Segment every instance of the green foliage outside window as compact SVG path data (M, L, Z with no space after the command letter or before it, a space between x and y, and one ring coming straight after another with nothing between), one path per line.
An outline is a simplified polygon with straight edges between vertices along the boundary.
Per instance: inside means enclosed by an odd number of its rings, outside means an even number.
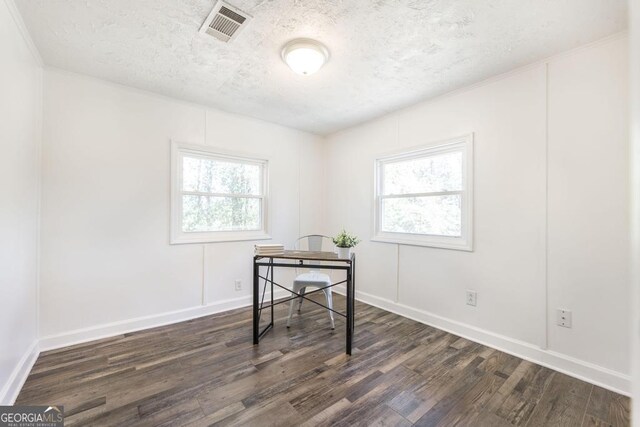
M262 207L261 198L251 196L261 196L261 167L257 165L189 157L185 157L183 161L183 191L193 193L183 195L183 231L188 232L217 231L259 230L261 226L261 215Z

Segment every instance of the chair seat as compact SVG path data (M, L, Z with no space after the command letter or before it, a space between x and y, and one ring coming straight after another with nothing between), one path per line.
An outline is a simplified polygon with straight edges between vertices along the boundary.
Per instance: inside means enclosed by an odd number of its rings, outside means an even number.
M332 283L329 275L322 273L312 271L298 275L293 282L293 287L292 291L294 295L299 294L304 295L307 287L312 287L319 288L325 295L327 302L327 306L329 309L329 316L331 325L331 329L335 329L334 317L332 311L333 307L332 296ZM287 321L287 327L289 328L293 312L294 300L292 299L290 303L288 320ZM298 308L298 312L300 312L302 305L303 298L298 298L299 302Z
M306 288L319 288L321 292L325 295L331 326L331 330L335 328L333 312L332 291L332 282L329 275L313 270L308 270L307 272L297 275L292 284L292 297L290 301L289 314L287 321L287 327L290 327L295 301L298 300L298 312L301 313L302 304L306 292ZM302 236L296 241L295 248L299 250L303 248L298 245L306 241L307 251L323 251L324 242L333 246L330 237L317 234L312 235ZM304 261L300 260L300 268L305 270L310 268L304 265Z
M294 286L298 288L306 286L315 286L322 287L331 285L331 279L327 274L315 272L311 271L311 272L301 274L296 277L294 281Z

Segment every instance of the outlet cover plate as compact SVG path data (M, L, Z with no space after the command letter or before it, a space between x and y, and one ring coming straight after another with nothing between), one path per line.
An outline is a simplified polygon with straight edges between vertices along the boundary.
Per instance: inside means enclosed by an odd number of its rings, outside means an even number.
M559 309L561 308L557 309L557 325L562 327L571 328L572 326L572 313L570 310L564 309Z
M475 291L467 290L466 293L466 304L472 306L476 306L477 304L477 292Z

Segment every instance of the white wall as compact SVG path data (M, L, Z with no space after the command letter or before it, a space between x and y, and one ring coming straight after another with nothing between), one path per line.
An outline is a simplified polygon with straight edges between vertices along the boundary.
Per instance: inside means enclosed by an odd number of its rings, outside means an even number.
M0 112L0 196L2 201L0 205L0 404L12 403L24 380L37 353L37 243L39 184L39 150L41 103L41 66L24 36L22 24L11 2L0 2Z
M549 62L548 124L549 128L548 185L548 223L549 349L626 374L630 374L630 347L628 341L631 320L628 302L630 297L629 256L629 105L628 40L624 38L613 42L601 44ZM573 329L555 327L555 310L558 306L573 310Z
M41 293L42 300L41 331L45 347L64 345L70 342L250 303L250 266L254 242L169 245L170 140L215 146L268 159L270 163L270 215L272 240L290 245L301 232L317 231L322 221L320 198L311 198L301 192L321 192L322 168L314 164L322 153L320 137L260 121L220 112L54 69L45 71L44 97ZM235 279L243 280L243 291L234 291Z
M634 293L630 301L630 307L632 314L632 329L631 333L634 388L632 403L632 416L633 426L640 427L640 6L638 2L630 1L630 19L631 37L629 50L631 57L631 151L630 156L631 174L632 228L632 251L631 255L632 265L632 282Z
M476 86L401 111L327 138L327 233L344 227L366 239L356 249L359 267L357 288L364 300L628 393L629 389L629 329L628 227L627 38L620 36L505 75ZM422 145L473 132L475 136L474 252L467 252L371 242L374 157L405 147ZM565 329L555 326L555 307L573 310L573 329ZM478 291L478 307L465 306L465 292L468 288Z

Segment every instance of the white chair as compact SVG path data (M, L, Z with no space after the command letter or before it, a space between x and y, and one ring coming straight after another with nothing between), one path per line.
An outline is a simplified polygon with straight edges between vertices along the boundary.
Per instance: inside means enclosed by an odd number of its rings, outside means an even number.
M311 271L298 275L293 282L292 296L305 294L307 288L320 288L325 295L330 319L331 329L335 329L334 316L332 311L333 307L332 298L331 278L326 274L315 271ZM333 243L330 237L319 235L308 235L299 238L296 242L296 249L300 249L300 247L306 240L308 251L319 251L333 249ZM293 312L294 304L297 301L293 298L290 303L289 312L287 323L287 328L289 328ZM301 312L302 303L304 299L300 297L298 298L298 312Z

